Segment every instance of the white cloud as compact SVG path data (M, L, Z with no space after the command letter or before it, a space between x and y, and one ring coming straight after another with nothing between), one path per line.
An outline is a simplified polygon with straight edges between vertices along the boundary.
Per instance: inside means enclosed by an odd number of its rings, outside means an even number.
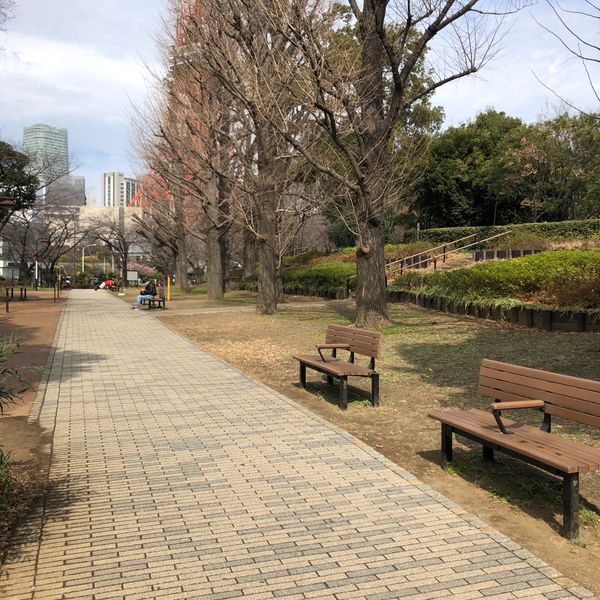
M599 110L598 103L589 84L584 68L576 59L572 58L558 40L542 28L538 22L561 34L560 25L545 3L539 3L528 11L521 12L513 18L513 22L503 41L503 48L497 57L475 77L463 79L443 87L435 94L434 102L443 106L447 116L447 125L455 125L474 118L478 112L493 107L529 122L535 121L561 104L559 96L585 110ZM573 24L578 32L591 39L596 39L597 34L591 19L580 18ZM570 0L569 4L574 10L581 0ZM599 69L592 66L593 72L599 76Z
M23 127L38 122L68 128L70 149L76 163L84 165L76 172L85 175L91 192L98 195L101 172L116 170L132 172L129 121L132 103L141 106L146 96L146 72L141 59L157 60L153 32L159 29L159 10L165 10L167 0L20 0L17 4L17 19L8 23L9 33L0 34L0 68L0 137L12 142L21 143ZM570 59L558 41L536 24L530 12L524 11L512 19L512 27L505 37L502 53L476 77L440 88L433 101L444 106L449 126L470 119L490 105L527 121L535 120L546 109L557 105L559 101L535 79L533 72L550 88L586 109L596 104L582 67ZM531 7L536 18L551 27L556 27L556 20L543 2ZM569 0L569 7L576 8L582 4L582 0ZM596 36L596 31L584 30L589 35ZM449 59L448 54L441 53L441 59Z
M65 119L87 115L90 119L103 120L118 117L117 121L123 122L123 110L127 95L135 99L143 94L145 70L139 60L131 55L118 58L105 57L93 48L69 43L43 39L16 33L5 36L10 51L0 55L0 84L3 90L0 101L5 117L9 120L19 120L36 113L40 113L41 118L58 117Z

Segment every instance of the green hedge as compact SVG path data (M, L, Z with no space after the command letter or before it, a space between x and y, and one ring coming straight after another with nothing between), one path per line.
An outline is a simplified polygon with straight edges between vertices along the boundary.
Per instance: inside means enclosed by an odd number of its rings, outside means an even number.
M329 262L300 268L295 268L284 270L282 277L284 287L288 287L307 288L315 292L335 292L346 288L348 279L356 276L356 269L355 264L346 262ZM354 287L355 281L354 278L351 282L351 289Z
M567 301L577 305L576 289L585 290L585 304L589 307L600 307L600 250L562 250L542 253L515 259L482 263L471 268L422 275L416 272L409 272L397 278L392 285L396 289L418 291L429 294L435 294L460 300L493 299L509 299L542 292L551 288L569 290L576 290Z
M284 288L304 288L316 295L325 293L334 294L347 288L348 279L356 276L356 268L354 263L342 262L328 262L309 266L283 269L282 280ZM243 279L240 283L240 289L256 291L259 285L256 277ZM350 290L355 288L355 279L350 280Z
M596 239L600 238L600 219L590 219L588 220L579 220L543 223L531 223L502 226L472 227L442 228L429 229L420 231L420 241L427 241L434 245L447 243L468 235L476 234L479 239L507 231L513 230L515 236L528 236L553 240L567 240L571 239L582 240ZM502 237L497 241L493 240L491 244L501 244ZM413 239L415 234L411 233Z

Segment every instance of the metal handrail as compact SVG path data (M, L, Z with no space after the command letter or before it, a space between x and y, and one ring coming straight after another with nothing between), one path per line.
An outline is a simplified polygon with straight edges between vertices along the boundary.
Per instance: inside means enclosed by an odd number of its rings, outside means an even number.
M431 252L440 248L444 248L445 247L473 237L477 235L476 232L475 234L471 234L458 239L417 253L413 255L396 260L391 262L386 265L386 268L399 262L405 261L422 255Z
M452 241L417 253L413 255L396 260L386 264L385 267L386 271L390 266L422 255L433 251L459 242L463 240L471 238L478 234L471 234L463 237ZM348 278L348 282L349 281L357 276L353 275ZM420 264L419 262L415 264Z
M507 235L513 232L513 230L503 232L475 242L454 249L449 252L456 252L488 241L502 236ZM438 257L443 256L445 257L448 252L443 252L443 253L428 257L416 263L413 263L406 268L412 268L418 265L431 260L435 261ZM399 270L400 270L401 274L404 267L402 265ZM394 261L397 262L401 262L407 259L402 259L399 261ZM460 239L467 239L465 238L461 238L455 241L460 241ZM388 272L387 276L391 275L392 273ZM418 254L414 256L420 256ZM473 237L471 236L465 236L468 237ZM438 247L443 247L443 245ZM388 264L386 268L389 266ZM397 272L397 270L393 272ZM389 263L394 264L396 263Z
M428 257L410 265L406 268L412 268L425 262L432 260L437 261L435 260L441 256L445 258L447 254L461 250L513 233L514 230L509 230L469 244L453 249L449 252L445 251L436 255ZM472 234L435 247L408 257L405 257L396 261L389 263L385 266L386 272L386 280L392 274L399 271L401 275L404 268L403 264L398 270L391 272L387 269L392 265L399 263L397 262L403 263L407 260L420 256L428 252L454 244L476 236L478 234ZM358 276L357 275L353 275L347 278L346 283L347 294L350 294L350 281Z

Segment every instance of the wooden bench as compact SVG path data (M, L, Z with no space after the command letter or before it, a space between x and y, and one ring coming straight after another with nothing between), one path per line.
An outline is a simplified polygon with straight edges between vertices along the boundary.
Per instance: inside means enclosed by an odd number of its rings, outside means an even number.
M166 300L165 296L161 294L154 297L150 299L142 299L141 303L148 306L148 309L157 308L166 308Z
M339 379L340 385L339 408L347 409L347 381L350 376L371 378L372 387L371 396L371 402L373 406L379 406L379 375L375 370L375 359L380 357L382 334L352 327L329 325L326 334L326 342L317 346L318 355L301 355L292 357L299 361L299 376L302 387L306 388L306 367L310 368L325 374L329 385L333 384L333 378ZM370 357L369 366L358 365L355 361L356 355ZM337 357L337 350L344 350L349 352L348 360L343 360ZM331 356L324 356L321 350L331 350Z
M600 448L595 448L551 433L552 415L589 426L600 428L600 382L485 359L482 363L478 389L480 393L496 400L491 406L491 412L474 409L469 410L433 411L428 416L441 422L442 461L452 461L452 435L457 434L483 444L483 459L492 460L496 450L518 458L563 478L563 535L570 539L577 538L579 529L579 474L600 469ZM539 429L503 419L502 410L537 409L543 411L543 420Z

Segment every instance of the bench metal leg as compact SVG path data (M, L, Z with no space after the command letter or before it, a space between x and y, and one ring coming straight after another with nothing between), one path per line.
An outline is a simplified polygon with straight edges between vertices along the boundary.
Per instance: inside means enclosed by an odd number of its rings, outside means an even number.
M303 363L299 363L299 375L300 383L303 388L306 388L306 365Z
M374 374L371 376L372 384L372 394L371 402L373 407L379 406L379 374Z
M342 409L347 409L347 377L340 377L340 388L339 407Z
M494 448L486 445L483 445L483 460L488 462L492 462L494 459Z
M453 431L451 426L443 423L441 425L441 447L442 461L445 465L446 462L451 462L453 457L452 439L452 435Z
M569 539L576 539L579 535L579 473L564 474L563 487L563 536Z

